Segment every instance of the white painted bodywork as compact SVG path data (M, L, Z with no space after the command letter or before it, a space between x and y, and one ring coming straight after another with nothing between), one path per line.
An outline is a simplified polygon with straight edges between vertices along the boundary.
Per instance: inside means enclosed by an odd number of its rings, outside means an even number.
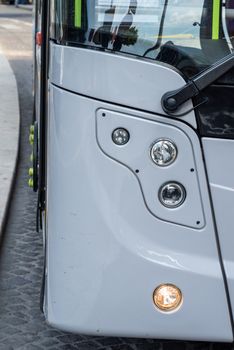
M199 140L193 129L180 121L158 116L161 111L160 98L166 91L180 87L183 79L173 70L154 63L80 49L57 47L53 44L51 55L50 113L48 118L47 203L47 257L45 305L46 317L50 324L69 331L90 334L176 339L233 341L225 288L219 258L207 185ZM201 227L189 225L186 218L178 223L171 219L168 208L168 218L155 215L149 210L143 196L144 188L141 184L141 170L138 176L134 173L134 154L128 154L124 161L111 153L110 130L98 121L100 110L109 111L114 125L118 117L132 125L131 135L134 143L134 119L142 128L142 145L149 146L164 129L162 137L173 138L176 132L183 134L184 142L188 142L189 148L180 147L181 173L171 171L172 180L182 181L190 163L195 169L194 179L189 171L186 186L188 190L191 180L191 187L198 199L193 209L195 223L199 209L203 216ZM183 294L183 304L177 312L166 314L158 311L153 305L152 296L154 290L160 283L172 283L179 286ZM154 172L147 174L147 182L155 185L155 197L158 190ZM141 155L138 148L139 161L150 166L150 159L145 160L146 152L144 147ZM194 125L195 116L191 113L186 117L189 124ZM156 131L148 136L149 125ZM136 111L140 107L148 112ZM113 58L113 66L107 62ZM170 177L168 168L166 178ZM106 141L104 135L106 129Z
M175 69L165 64L146 59L142 59L110 53L71 47L67 47L51 44L51 52L50 56L51 60L50 72L51 80L54 84L68 90L87 96L125 106L160 114L165 114L161 105L161 97L169 90L177 89L184 85L185 81ZM187 122L196 128L196 121L194 112L190 112L180 119ZM189 110L193 107L191 101L187 101L177 113L182 113Z
M234 140L230 140L205 138L203 140L203 147L207 168L209 181L212 197L217 227L219 234L220 244L227 280L232 308L234 311L234 264L233 257L234 235L233 229L234 227L234 164L233 160L234 148Z

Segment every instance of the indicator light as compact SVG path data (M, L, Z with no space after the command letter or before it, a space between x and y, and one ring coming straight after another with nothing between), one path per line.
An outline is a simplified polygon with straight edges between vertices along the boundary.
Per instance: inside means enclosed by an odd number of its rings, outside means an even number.
M33 188L34 184L33 179L31 178L29 178L28 182L28 186L31 188Z
M160 202L166 207L170 208L174 208L178 207L184 203L186 196L186 191L183 185L180 184L176 182L169 182L165 184L159 189L159 194L158 194Z
M29 137L29 142L32 146L34 142L34 134L30 134Z
M115 144L119 146L126 145L124 144L128 143L128 142L130 138L130 134L129 133L126 129L122 128L118 128L114 130L112 134L112 139Z
M42 33L41 32L37 32L36 35L36 44L39 46L43 45L42 44Z
M150 153L152 161L159 166L167 166L174 162L177 156L177 148L175 144L171 141L167 139L160 139L156 141L155 142L151 147Z
M161 284L154 290L153 295L153 300L156 307L160 310L166 312L174 311L180 307L182 303L183 299L181 290L176 286L172 284Z
M34 134L34 125L31 125L30 128L30 134Z

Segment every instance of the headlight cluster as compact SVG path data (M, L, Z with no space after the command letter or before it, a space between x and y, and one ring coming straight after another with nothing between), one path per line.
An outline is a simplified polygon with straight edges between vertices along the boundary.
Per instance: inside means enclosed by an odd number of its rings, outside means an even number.
M171 140L167 139L159 139L152 144L150 151L150 155L152 160L156 165L161 167L165 167L170 165L176 160L178 151L176 146ZM161 186L159 190L158 195L160 201L165 207L170 208L175 208L180 206L184 201L186 197L186 193L185 189L183 185L175 181L171 181L166 183Z
M157 140L151 145L150 150L150 157L154 164L160 167L167 167L175 162L178 154L177 148L174 142L166 138L162 138ZM183 204L186 198L186 191L183 185L175 181L171 181L163 184L159 189L158 196L160 201L165 207L170 208L176 208ZM130 134L128 130L122 127L120 127L115 129L112 133L112 139L115 144L119 146L124 146L129 142L130 138Z

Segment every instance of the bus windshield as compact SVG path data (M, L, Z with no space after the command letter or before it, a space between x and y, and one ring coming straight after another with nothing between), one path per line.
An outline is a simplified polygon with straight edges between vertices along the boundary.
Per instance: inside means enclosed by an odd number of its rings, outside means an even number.
M51 7L51 38L62 44L75 45L132 55L162 62L169 64L180 70L185 76L189 77L193 76L230 52L222 25L222 4L220 0L124 0L53 0Z

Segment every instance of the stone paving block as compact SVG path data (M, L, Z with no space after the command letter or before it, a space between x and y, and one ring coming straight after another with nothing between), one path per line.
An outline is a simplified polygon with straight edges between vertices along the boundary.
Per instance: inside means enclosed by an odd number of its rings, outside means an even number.
M35 345L29 344L25 345L24 345L22 349L23 350L43 350L43 347ZM20 348L19 350L21 350Z
M0 343L0 350L14 350L14 348L12 346L8 345L1 345Z
M85 341L85 337L81 336L83 335L67 334L63 334L56 337L58 338L60 342L65 343L67 343L69 341L71 343L73 343Z
M73 345L65 344L67 345L62 345L58 348L61 350L80 350L80 345ZM94 350L87 347L85 348L88 350Z
M46 339L45 337L45 340L41 342L41 345L46 348L52 347L53 346L57 346L61 345L61 344L58 339L54 338L48 338Z
M124 339L120 338L108 337L99 337L101 338L96 338L96 339L101 346L113 346L118 345L122 343L123 343Z

